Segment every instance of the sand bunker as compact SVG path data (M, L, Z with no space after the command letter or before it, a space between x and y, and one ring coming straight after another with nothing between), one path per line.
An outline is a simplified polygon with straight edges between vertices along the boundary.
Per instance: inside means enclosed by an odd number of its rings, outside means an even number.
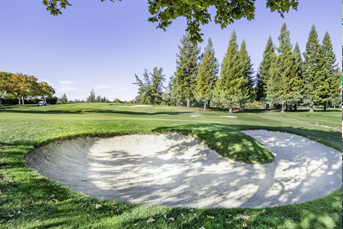
M202 143L194 138L177 134L169 135L135 135L106 138L80 138L72 140L57 141L44 146L27 155L26 162L32 168L45 175L50 179L90 196L151 205L180 206L204 208L202 207L250 207L254 208L303 202L324 196L340 188L342 184L342 165L341 154L336 150L300 136L285 133L260 130L243 131L258 140L270 149L275 156L275 160L271 163L263 165L252 165L236 162L222 157Z
M220 116L220 117L233 118L237 118L237 116Z

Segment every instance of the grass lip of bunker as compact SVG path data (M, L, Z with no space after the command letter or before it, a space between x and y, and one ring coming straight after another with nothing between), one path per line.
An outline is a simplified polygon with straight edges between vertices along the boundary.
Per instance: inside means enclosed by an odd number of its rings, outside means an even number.
M195 138L178 134L164 135L130 135L105 138L80 138L69 140L62 140L50 143L28 154L26 158L27 164L45 175L50 179L90 196L151 205L177 206L202 208L215 207L223 207L227 208L244 207L254 208L281 205L304 202L327 195L341 187L341 181L342 161L339 153L334 149L300 136L279 132L260 130L242 131L251 136L267 146L275 156L275 160L268 164L247 164L234 161L221 156Z

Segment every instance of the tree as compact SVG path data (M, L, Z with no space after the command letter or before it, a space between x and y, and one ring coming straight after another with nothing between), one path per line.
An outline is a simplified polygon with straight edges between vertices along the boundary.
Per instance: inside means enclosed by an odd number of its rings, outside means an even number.
M214 18L215 23L220 25L222 29L227 27L227 25L231 24L236 20L243 18L250 20L254 19L255 15L255 0L230 0L232 1L220 0L194 1L176 0L169 1L161 0L148 0L149 11L152 16L147 20L150 22L157 22L158 24L157 28L161 28L165 31L168 26L178 17L185 17L187 20L187 27L186 31L190 33L190 39L193 41L202 42L202 34L199 29L200 25L208 24L211 20L211 16L208 10L213 7L216 8L216 14ZM283 18L285 12L289 12L290 7L297 10L298 4L298 0L267 0L266 5L272 12L277 11ZM43 4L46 5L46 9L53 15L57 15L62 14L61 8L65 10L66 6L71 6L68 0L43 0ZM114 2L114 0L109 1Z
M220 77L216 84L216 89L213 94L214 99L215 103L220 104L223 106L229 106L229 113L232 113L232 107L233 103L238 101L237 97L240 95L242 86L246 84L246 80L242 75L240 70L239 59L239 54L238 45L236 41L237 37L235 31L233 31L230 39L228 48L226 53L224 57L220 73Z
M187 100L187 107L190 107L190 98L194 96L194 92L196 85L196 78L199 65L198 65L200 49L197 45L194 45L190 40L190 36L187 32L180 41L182 46L178 46L180 52L177 54L178 60L176 61L177 67L175 74L176 80L177 85L178 89L182 95L186 96Z
M65 104L63 103L68 103L68 99L66 94L63 94L60 99L60 103Z
M176 106L177 105L182 101L185 99L178 87L177 82L177 78L175 77L175 73L169 78L168 87L168 91L170 94L170 100L169 104L172 105Z
M322 43L321 50L321 54L323 61L321 62L323 66L322 67L322 74L319 78L319 84L316 91L318 96L319 96L324 107L324 111L326 111L326 106L331 103L334 97L339 97L340 93L340 82L339 84L340 77L338 74L339 70L338 65L336 62L336 58L334 53L330 36L326 30Z
M282 26L280 34L278 38L280 43L277 49L278 55L275 60L272 64L271 74L273 75L270 79L269 84L273 89L272 94L272 98L277 101L281 103L282 107L281 112L285 112L285 106L297 103L301 97L299 90L300 90L300 80L298 77L298 66L295 54L292 51L292 47L290 39L290 33L287 29L285 22Z
M318 79L320 74L320 70L321 54L320 52L321 48L319 42L317 33L314 25L313 25L309 34L308 40L306 44L306 50L303 54L304 58L304 69L303 73L305 85L304 86L304 102L310 105L310 112L314 112L313 107L315 103L321 101L316 91L318 83Z
M9 86L9 81L10 83L9 79L11 75L11 73L5 72L0 72L0 105L2 105L2 100L6 94L8 90Z
M298 68L297 71L298 78L300 81L300 87L299 92L301 96L302 97L303 97L304 91L305 82L303 76L303 62L302 57L298 43L296 43L295 47L293 52L295 56L295 60ZM296 112L297 108L297 103L295 103L294 105L294 109Z
M238 58L240 75L245 79L241 81L244 82L240 85L241 87L238 93L237 94L237 102L239 103L240 107L240 111L243 111L243 107L245 103L253 99L254 97L253 80L252 78L253 70L250 57L248 54L245 41L243 39L240 50Z
M161 96L164 88L163 84L165 80L165 75L162 74L163 69L155 67L152 72L154 73L148 72L147 68L143 74L143 80L139 79L139 77L135 74L136 79L136 83L132 84L137 84L139 87L138 95L140 96L140 103L147 104L160 104L162 100Z
M270 69L272 62L272 61L275 56L275 51L274 44L273 44L271 36L270 36L264 51L262 63L261 61L257 75L256 99L258 101L266 101L267 93L267 82L270 76ZM268 109L269 105L270 104L266 104L266 109Z
M96 102L96 98L95 93L93 88L91 92L90 93L90 94L87 99L86 102L91 103L92 103Z
M211 92L213 89L218 78L218 73L219 69L218 62L214 55L216 55L215 54L212 42L210 38L209 37L208 42L208 43L203 56L198 72L196 79L196 87L195 94L196 98L203 101L204 103L204 112L206 109L206 105L210 99L211 97Z

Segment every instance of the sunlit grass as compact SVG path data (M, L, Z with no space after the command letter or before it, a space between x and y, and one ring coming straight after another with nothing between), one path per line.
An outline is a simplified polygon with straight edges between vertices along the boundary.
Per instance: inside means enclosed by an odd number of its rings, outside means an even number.
M273 158L269 151L258 142L238 130L247 129L265 129L283 131L305 136L341 151L341 133L337 130L328 129L315 124L312 120L319 119L324 123L329 118L332 126L341 125L341 113L333 111L325 113L319 111L309 118L309 122L301 121L303 113L291 113L281 114L276 112L258 113L235 113L236 119L219 118L227 113L219 111L202 112L201 109L169 107L165 106L149 108L113 108L107 104L81 104L68 104L48 107L27 108L19 110L0 112L0 228L167 228L242 228L243 222L249 228L342 228L342 189L338 190L328 196L301 204L296 204L264 209L201 209L158 207L128 204L112 200L101 200L85 196L48 179L27 167L25 163L25 155L35 148L54 140L72 138L79 136L110 136L135 133L149 134L156 133L179 132L197 137L222 155L231 159L248 163L269 163ZM242 215L251 216L250 220L245 221L235 218ZM150 218L157 220L152 223L145 222ZM102 208L96 209L95 204L100 204ZM82 110L79 112L67 113L73 110ZM291 117L291 119L280 118L279 116ZM195 114L200 116L196 118L190 117Z

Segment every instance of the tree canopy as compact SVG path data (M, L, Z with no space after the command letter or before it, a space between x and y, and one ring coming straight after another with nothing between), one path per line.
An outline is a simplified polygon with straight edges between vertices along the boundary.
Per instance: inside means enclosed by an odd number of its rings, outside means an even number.
M190 33L190 38L192 42L203 42L202 36L204 35L200 32L200 25L208 24L212 20L211 15L208 11L210 7L214 7L216 9L216 13L214 17L214 22L223 28L237 20L244 18L251 20L255 18L255 0L233 0L229 1L225 0L202 0L198 1L184 0L148 0L148 5L149 11L152 16L147 21L158 23L157 28L163 29L165 31L168 26L172 24L173 20L179 17L185 17L187 21L187 27L186 31ZM266 0L266 7L270 9L272 12L277 11L281 17L284 17L284 13L289 12L290 8L297 10L298 4L298 0ZM66 9L67 6L71 6L69 0L43 0L43 4L46 5L46 9L53 15L57 15L62 14L62 9ZM108 0L113 2L122 0ZM106 0L101 0L99 1L103 2Z

